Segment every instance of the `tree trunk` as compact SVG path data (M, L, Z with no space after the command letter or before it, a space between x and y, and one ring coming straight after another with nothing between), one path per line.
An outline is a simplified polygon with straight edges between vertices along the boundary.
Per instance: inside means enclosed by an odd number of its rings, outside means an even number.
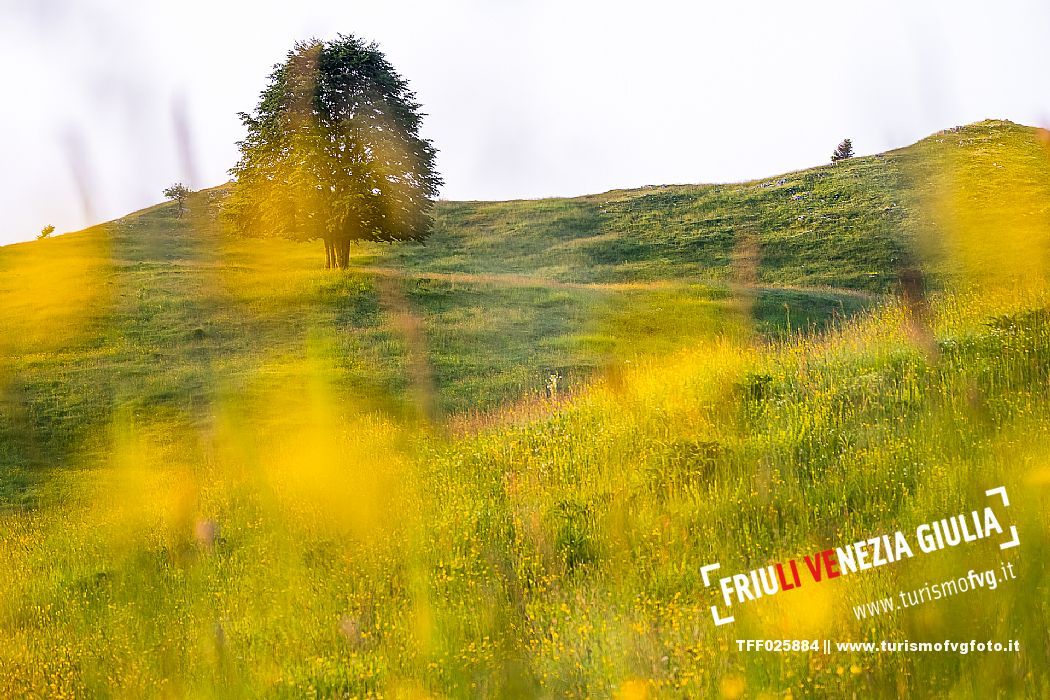
M327 270L333 269L336 265L334 243L332 239L325 237L323 241L325 248L325 253L326 257L325 268Z
M349 266L349 254L351 241L347 238L342 240L338 241L338 262L340 269L346 270Z

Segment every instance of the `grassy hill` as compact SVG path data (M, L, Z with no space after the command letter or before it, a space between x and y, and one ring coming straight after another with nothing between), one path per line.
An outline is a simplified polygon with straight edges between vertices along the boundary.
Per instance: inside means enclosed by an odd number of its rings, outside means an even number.
M571 199L501 202L440 202L434 234L426 245L359 247L351 274L324 273L315 246L278 241L233 240L223 237L217 218L225 187L196 193L185 218L176 218L174 204L159 205L86 231L0 250L0 306L7 324L2 372L4 430L0 460L5 494L23 493L32 474L85 455L117 405L184 411L208 405L219 386L237 387L271 357L300 357L309 341L325 344L341 367L343 389L369 404L402 416L423 407L433 417L487 411L527 396L546 395L553 374L561 394L626 361L666 354L741 318L761 336L816 330L870 307L880 294L894 289L900 270L921 263L937 284L945 276L944 254L933 243L947 238L931 211L961 157L977 179L999 176L994 159L1032 167L1041 148L1036 130L994 120L939 134L906 149L748 183L651 187Z
M299 696L306 694L568 695L923 694L966 677L961 697L983 697L995 687L1035 696L1047 690L1045 634L1025 620L1046 620L1046 439L1050 339L1046 325L1050 167L1041 132L1005 122L981 122L897 151L750 183L661 187L536 202L442 202L427 246L359 248L350 273L320 271L320 246L226 238L216 224L223 188L195 194L183 219L163 204L83 232L0 249L0 563L10 575L0 587L0 694ZM865 582L862 592L839 585L759 610L733 630L710 628L699 566L714 560L740 570L967 509L988 487L1008 485L1025 540L1021 583L914 615L890 616L872 626L852 618L848 605L974 567L971 549ZM1001 638L1023 638L1023 659L984 657L977 674L960 657L846 656L825 660L735 653L734 638L836 636L881 639L969 636L968 619ZM898 302L892 295L902 270L923 268L935 294Z

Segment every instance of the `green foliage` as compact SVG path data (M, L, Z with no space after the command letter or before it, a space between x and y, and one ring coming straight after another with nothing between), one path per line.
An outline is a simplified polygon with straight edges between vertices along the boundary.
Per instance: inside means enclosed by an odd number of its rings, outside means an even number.
M842 141L835 149L831 157L832 163L852 158L854 154L853 148L851 140L847 138Z
M367 44L354 36L344 36L327 43L316 40L296 43L284 63L276 66L253 114L240 114L248 133L240 143L241 159L231 172L237 181L226 206L226 217L236 233L249 236L280 236L300 240L323 239L340 247L338 264L346 267L349 242L423 240L432 226L429 212L442 181L435 169L436 148L419 135L422 114L408 83L399 76L375 44Z
M163 195L167 198L175 202L177 206L177 217L183 215L186 200L191 193L189 189L180 182L163 189Z

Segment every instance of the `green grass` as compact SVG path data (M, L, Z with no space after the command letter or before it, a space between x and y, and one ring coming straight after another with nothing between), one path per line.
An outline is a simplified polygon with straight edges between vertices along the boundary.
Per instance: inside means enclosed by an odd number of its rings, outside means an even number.
M435 235L426 246L401 247L384 256L412 270L451 272L518 272L569 282L605 282L679 280L709 281L731 279L734 249L750 236L759 248L758 282L780 285L825 285L881 292L892 289L907 245L907 210L899 201L904 178L899 157L875 156L755 182L714 186L665 186L607 193L574 199L501 202L448 202L438 206Z
M1050 231L1050 165L1037 131L1002 122L985 122L891 153L739 185L662 187L562 200L439 204L436 233L426 246L363 246L346 274L322 271L319 246L224 238L215 220L223 189L194 194L185 219L164 204L87 231L0 250L0 567L0 696L98 696L805 697L1046 696L1047 507L1050 370L1046 239ZM748 606L731 627L712 627L699 567L713 561L740 571L975 508L1000 483L1008 487L1023 546L1006 554L987 541ZM736 651L737 638L970 639L975 635L1022 642L1022 655L776 655ZM849 606L976 568L991 568L1002 558L1016 563L1018 581L863 623ZM934 294L908 303L891 295L901 270L922 267ZM552 397L543 392L553 373L562 376Z
M11 427L0 462L8 474L3 490L9 499L32 498L30 481L42 469L82 461L115 407L129 402L144 412L163 405L176 410L205 408L219 382L235 385L270 357L300 353L309 334L321 332L340 350L344 389L396 415L414 410L406 365L413 354L425 353L433 402L441 416L490 411L508 402L545 392L551 373L561 375L561 389L579 387L617 361L664 353L708 332L731 294L723 284L732 276L724 269L693 275L649 248L636 249L628 261L598 262L633 237L629 212L646 203L645 221L665 217L667 230L683 226L662 194L612 193L593 198L501 203L439 203L436 232L427 246L362 246L354 259L361 271L339 276L322 272L315 246L281 241L223 240L216 219L225 190L221 188L193 195L190 218L176 219L173 205L161 205L81 233L5 248L0 264L15 266L27 256L41 266L53 255L76 268L86 246L101 251L88 270L104 295L75 305L81 313L102 319L85 340L92 348L67 347L60 353L34 353L33 341L20 342L9 351L12 376L3 410ZM758 330L772 337L796 329L818 329L870 306L874 298L832 289L795 289L767 285L754 288L752 309ZM391 323L373 267L402 277L397 301L422 322L424 348L409 348ZM690 197L700 203L715 188L693 187ZM24 304L21 289L7 290L12 304ZM699 243L689 255L705 259L709 250ZM49 286L52 272L44 270L35 284ZM749 199L731 200L738 216ZM636 275L643 266L653 266L653 274ZM655 224L649 238L665 235ZM791 284L810 281L791 276Z

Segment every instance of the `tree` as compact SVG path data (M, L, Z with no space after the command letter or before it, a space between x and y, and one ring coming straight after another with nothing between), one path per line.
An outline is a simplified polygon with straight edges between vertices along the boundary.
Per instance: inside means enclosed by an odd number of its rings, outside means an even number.
M54 225L49 224L44 227L41 231L39 235L37 236L38 240L43 239L49 238L52 233L56 230Z
M165 197L177 203L177 216L181 217L184 210L185 201L192 192L180 182L170 186L163 191Z
M854 153L851 140L847 138L842 141L836 148L831 157L832 164L833 163L853 157Z
M419 135L422 115L414 94L377 47L352 36L342 35L328 43L317 40L296 43L284 63L276 66L253 114L239 114L248 136L238 144L242 157L230 172L236 183L224 209L224 217L236 234L250 236L279 236L303 241L323 239L327 268L348 268L350 244L354 241L422 241L433 226L429 212L442 181L435 169L436 148Z

